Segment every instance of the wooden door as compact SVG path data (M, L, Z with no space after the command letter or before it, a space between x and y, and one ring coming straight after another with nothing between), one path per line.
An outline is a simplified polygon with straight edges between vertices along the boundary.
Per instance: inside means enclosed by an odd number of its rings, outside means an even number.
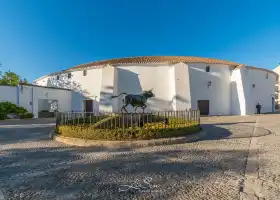
M200 114L203 115L209 115L209 100L198 100L198 109L200 110Z
M93 112L93 100L86 100L84 101L85 103L85 112Z

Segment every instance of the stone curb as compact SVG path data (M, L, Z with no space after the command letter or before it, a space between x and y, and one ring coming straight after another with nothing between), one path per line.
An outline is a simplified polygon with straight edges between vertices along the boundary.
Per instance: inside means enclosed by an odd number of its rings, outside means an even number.
M2 189L0 189L0 200L5 200L5 198L3 194Z
M48 132L49 138L52 139L53 139L55 134L56 128L56 126L53 126L53 128L52 126Z
M153 146L162 145L177 144L194 142L204 138L206 136L206 132L202 131L199 132L188 136L182 137L165 138L161 139L144 140L128 141L110 141L94 140L90 140L75 138L67 137L56 135L52 136L54 140L65 144L70 145L82 147L93 147L114 148L131 148L142 147Z

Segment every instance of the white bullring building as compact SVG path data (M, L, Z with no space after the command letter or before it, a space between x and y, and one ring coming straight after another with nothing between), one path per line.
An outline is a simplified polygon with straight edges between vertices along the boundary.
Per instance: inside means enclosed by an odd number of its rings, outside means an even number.
M207 58L179 56L146 56L144 57L138 57L114 59L83 64L36 79L33 84L44 86L59 87L73 90L78 92L82 95L72 95L70 99L73 111L84 111L103 110L116 112L120 111L122 103L120 98L110 99L111 95L117 95L123 92L134 94L138 94L145 90L153 89L155 97L148 100L147 106L147 111L177 110L194 109L200 108L201 114L210 115L243 115L254 114L256 111L256 105L259 101L262 106L261 112L274 112L275 85L279 75L275 72L265 69L258 68L232 62ZM127 109L132 112L132 107ZM60 105L66 102L58 102Z

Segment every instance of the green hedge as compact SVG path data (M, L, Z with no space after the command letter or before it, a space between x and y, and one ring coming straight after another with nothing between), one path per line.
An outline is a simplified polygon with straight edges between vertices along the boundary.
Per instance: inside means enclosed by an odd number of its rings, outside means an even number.
M12 113L17 114L27 113L28 111L23 107L18 106L10 102L0 102L0 112L2 112L8 114Z
M7 116L6 117L6 113L0 112L0 120L5 120Z
M33 113L24 113L19 115L20 119L30 119L34 117Z
M200 131L200 125L194 122L187 122L182 124L177 124L177 126L173 127L170 125L166 125L162 123L150 123L146 124L142 127L119 128L109 129L96 128L96 126L87 124L73 125L63 125L57 126L57 131L56 129L57 134L61 134L62 136L69 137L86 139L95 140L143 140L160 138L184 136L195 133Z
M33 118L33 114L32 113L28 113L27 109L26 109L23 107L18 106L10 102L0 102L0 120L2 120L7 119L7 115L12 113L24 118Z

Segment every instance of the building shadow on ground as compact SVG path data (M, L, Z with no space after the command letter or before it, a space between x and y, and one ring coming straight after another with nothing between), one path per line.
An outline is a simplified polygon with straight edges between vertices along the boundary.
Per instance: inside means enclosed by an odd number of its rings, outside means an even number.
M253 125L251 124L254 122L241 122L237 123L223 123L205 124L201 124L201 126L202 130L206 132L206 136L202 139L205 140L213 140L228 139L247 138L265 136L271 134L271 131L267 129Z
M244 174L248 151L248 144L239 144L239 148L230 146L225 143L211 146L205 143L191 143L187 144L183 144L141 148L137 149L124 148L120 149L61 147L29 147L23 145L19 148L2 149L1 154L1 169L0 174L1 186L5 195L11 195L14 197L19 197L20 193L25 194L27 199L120 199L172 199L181 197L185 199L190 199L191 194L202 199L207 198L213 189L220 191L216 199L221 199L225 198L234 199L238 197L241 184L244 179ZM231 133L220 127L213 128L216 132L212 132L210 138L224 138L230 136ZM134 187L129 188L121 185L129 185ZM128 191L118 191L121 188ZM41 140L46 143L49 141Z
M239 193L240 184L243 180L247 154L247 150L215 149L191 149L185 148L179 144L176 149L165 148L165 150L155 149L152 151L143 151L135 152L128 150L115 150L108 153L102 157L101 154L104 154L104 149L88 148L45 148L23 149L13 149L7 152L1 159L1 171L0 176L5 195L15 195L26 192L30 195L28 199L53 199L58 198L77 199L131 199L135 198L164 199L173 199L177 196L182 196L187 199L192 194L200 195L201 198L207 197L205 192L213 190L213 187L222 190L221 184L229 185L227 186L217 198L226 197L234 199ZM134 183L134 188L130 188L126 187L127 191L119 191L120 188L125 189L124 185L128 185L132 186ZM148 184L158 187L151 187L142 181L149 177ZM144 189L135 185L137 178Z

